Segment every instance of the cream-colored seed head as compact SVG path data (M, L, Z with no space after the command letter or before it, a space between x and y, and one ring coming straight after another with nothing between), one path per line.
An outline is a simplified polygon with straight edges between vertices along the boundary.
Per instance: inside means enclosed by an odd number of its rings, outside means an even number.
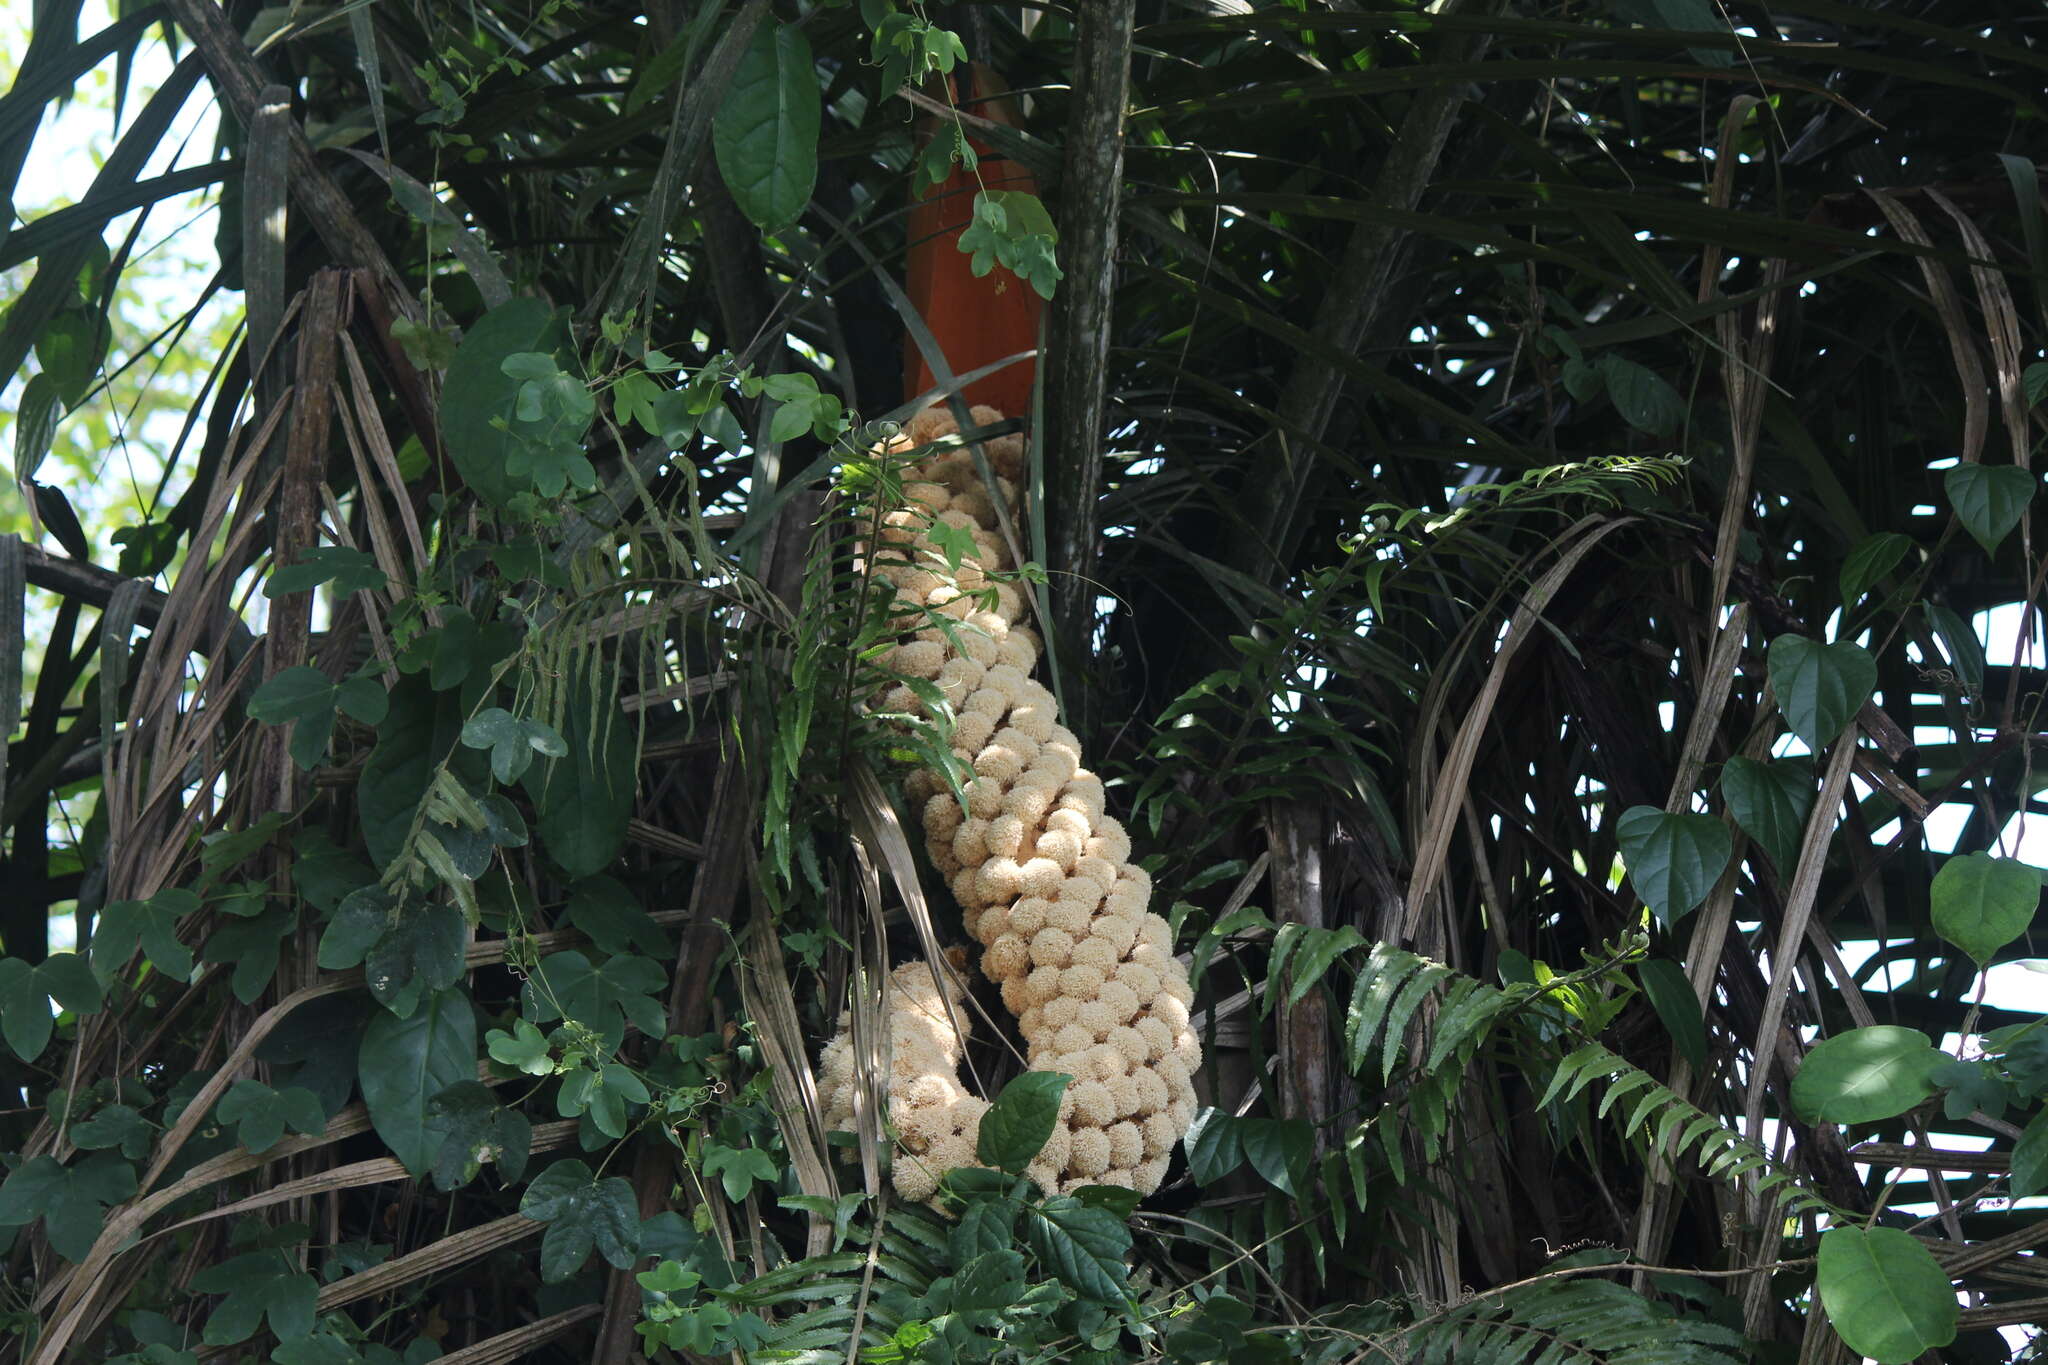
M1195 1112L1191 1075L1202 1054L1188 1020L1193 998L1164 920L1148 912L1151 878L1131 862L1128 832L1106 814L1103 782L1083 767L1080 741L1059 720L1052 692L1029 676L1040 655L1040 638L1018 620L1025 602L1017 587L997 576L1012 564L1000 524L1023 476L1024 439L1010 434L981 444L996 486L985 486L972 450L942 447L904 472L902 505L885 509L875 560L878 574L897 589L890 622L902 632L886 663L908 677L932 680L956 714L951 748L975 773L962 802L935 769L910 773L904 788L920 804L928 851L962 907L965 929L984 946L979 961L1022 1030L1030 1065L1074 1077L1061 1098L1061 1122L1026 1174L1051 1193L1099 1182L1154 1191ZM902 1150L891 1167L897 1193L911 1200L930 1200L945 1169L973 1163L979 1123L988 1103L968 1092L957 1077L968 1013L956 978L939 985L923 962L891 972L889 1118ZM845 1019L820 1058L821 1099L829 1123L850 1127L858 1079ZM904 452L955 434L952 415L937 407L917 415L889 448ZM967 529L976 549L953 566L930 534L934 524ZM912 688L898 685L879 699L886 711L919 714L925 705ZM1005 420L990 408L975 408L977 427ZM941 632L931 611L958 623Z

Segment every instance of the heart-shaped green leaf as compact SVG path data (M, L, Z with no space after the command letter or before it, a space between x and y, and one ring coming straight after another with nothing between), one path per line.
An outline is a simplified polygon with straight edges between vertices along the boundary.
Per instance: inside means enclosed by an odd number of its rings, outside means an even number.
M1869 698L1876 684L1876 664L1866 650L1852 643L1823 644L1795 635L1782 635L1771 643L1768 658L1769 675L1781 710L1794 733L1816 751L1833 741Z
M1912 547L1913 543L1910 537L1893 531L1869 536L1856 546L1845 559L1839 575L1842 606L1852 609L1873 585L1894 569Z
M1763 762L1735 756L1723 768L1720 788L1739 827L1768 854L1780 872L1788 877L1796 861L1815 793L1811 763L1797 758Z
M1732 840L1720 819L1698 814L1672 814L1646 805L1626 810L1615 828L1633 889L1666 925L1701 904L1727 865L1732 852Z
M1966 530L1990 554L2022 518L2035 490L2035 476L2029 471L2010 465L1990 466L1979 463L1961 463L1945 472L1944 485L1953 509Z
M2028 930L2039 903L2042 887L2040 875L2028 865L1980 852L1949 858L1931 883L1932 925L1941 937L1964 951L1981 966L1988 963L1996 952Z

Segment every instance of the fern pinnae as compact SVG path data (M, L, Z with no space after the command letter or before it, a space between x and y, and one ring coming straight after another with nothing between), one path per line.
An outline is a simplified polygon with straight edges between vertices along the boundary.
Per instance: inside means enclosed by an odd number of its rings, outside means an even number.
M1766 1173L1754 1182L1758 1195L1768 1195L1771 1204L1790 1213L1839 1213L1834 1206L1751 1141L1725 1127L1720 1119L1699 1109L1646 1072L1597 1043L1587 1043L1562 1061L1538 1108L1545 1108L1561 1094L1567 1104L1597 1079L1611 1082L1596 1113L1604 1119L1622 1097L1643 1092L1621 1127L1623 1137L1634 1140L1654 1154L1680 1158L1690 1155L1711 1177L1737 1177L1760 1171ZM1684 1126L1671 1142L1675 1120L1684 1120Z
M1400 1021L1398 1025L1389 1027L1382 1042L1380 1062L1382 1081L1390 1079L1406 1033L1406 1022L1419 1007L1422 999L1439 983L1453 974L1451 968L1427 962L1401 989L1389 1011L1389 1019Z
M1387 1021L1389 1008L1402 982L1425 965L1422 958L1383 942L1375 945L1358 975L1348 1013L1347 1028L1350 1035L1350 1064L1354 1071L1362 1069L1367 1052ZM1391 1031L1397 1038L1401 1030L1396 1028Z

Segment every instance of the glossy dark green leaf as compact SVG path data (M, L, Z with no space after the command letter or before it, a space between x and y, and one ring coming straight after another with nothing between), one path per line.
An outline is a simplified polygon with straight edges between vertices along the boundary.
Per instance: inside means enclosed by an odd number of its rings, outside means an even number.
M368 552L340 546L309 546L292 564L275 568L265 583L264 595L272 599L331 583L336 596L345 596L360 591L381 589L387 586L386 575Z
M1191 1174L1199 1185L1210 1185L1230 1174L1242 1163L1244 1154L1236 1118L1213 1107L1198 1112L1183 1141Z
M531 1125L524 1115L501 1104L495 1091L477 1081L462 1081L442 1091L430 1102L430 1116L444 1125L447 1133L434 1159L433 1174L436 1186L444 1191L456 1189L474 1179L485 1165L493 1165L500 1180L508 1184L519 1181L531 1152Z
M1768 854L1781 875L1789 876L1795 866L1816 792L1811 763L1804 758L1786 758L1765 762L1738 756L1729 759L1723 770L1720 787L1730 812L1743 832Z
M449 1132L448 1122L432 1114L430 1101L448 1087L475 1078L477 1049L474 1013L464 990L453 987L428 995L410 1017L404 1019L380 1010L366 1028L359 1053L358 1077L373 1126L391 1152L414 1176L426 1174Z
M54 1030L53 998L64 1008L80 1013L96 1012L102 1005L101 987L83 956L73 953L58 953L35 965L17 958L0 959L0 1035L19 1059L32 1062L47 1046Z
M537 808L536 828L541 845L572 880L604 873L624 845L637 779L635 729L612 702L600 708L586 682L572 689L562 736L568 747L567 756L539 761L526 771L522 784Z
M1241 1118L1235 1121L1244 1154L1254 1168L1274 1187L1291 1196L1300 1194L1298 1179L1306 1170L1313 1145L1313 1127L1303 1119Z
M447 904L413 904L399 909L392 923L369 950L364 962L366 980L372 994L395 1013L408 1014L422 991L435 991L454 984L465 975L468 926L462 912Z
M35 351L44 377L49 378L65 406L76 405L87 395L99 373L111 338L104 319L91 309L80 307L59 312L46 323L35 344Z
M1624 812L1615 828L1631 887L1666 925L1685 915L1702 903L1726 867L1732 852L1732 840L1719 818L1692 813L1674 814L1649 806L1637 806Z
M1122 1304L1129 1296L1124 1262L1132 1244L1128 1225L1111 1213L1070 1196L1055 1196L1028 1210L1026 1236L1044 1268L1081 1298L1108 1304Z
M2027 1125L2014 1145L2010 1161L2009 1192L2013 1199L2028 1198L2048 1188L2048 1109L2042 1109Z
M1697 997L1682 966L1668 959L1656 958L1643 961L1637 968L1645 994L1682 1056L1691 1064L1695 1075L1704 1074L1707 1064L1705 1024Z
M309 1337L314 1327L318 1284L312 1275L300 1271L276 1250L246 1252L205 1268L192 1278L192 1288L204 1293L223 1293L226 1297L208 1316L201 1338L210 1346L231 1346L251 1338L265 1322L282 1341Z
M1994 550L2019 523L2036 491L2037 477L2029 471L2012 465L1991 466L1980 463L1960 463L1944 473L1944 487L1960 523L1988 554Z
M281 940L298 928L295 910L279 905L251 918L231 918L217 923L200 950L202 961L232 965L231 987L238 1001L251 1005L266 990L277 969Z
M981 1118L977 1138L977 1161L1013 1174L1021 1174L1045 1145L1057 1123L1061 1096L1073 1079L1064 1073L1035 1070L1014 1077Z
M93 1151L116 1149L129 1161L137 1161L147 1155L155 1137L155 1129L133 1106L115 1103L104 1106L87 1119L71 1124L68 1130L71 1141L82 1150Z
M1001 1195L970 1200L960 1213L948 1240L955 1264L964 1264L976 1256L1012 1247L1015 1240L1015 1226L1022 1206L1015 1201Z
M248 1077L236 1080L215 1108L215 1116L222 1124L235 1126L237 1142L252 1154L266 1151L280 1142L287 1127L303 1135L318 1135L325 1131L326 1116L315 1093L295 1087L278 1090Z
M631 1184L619 1177L596 1178L584 1161L569 1159L558 1161L534 1179L521 1199L520 1212L529 1218L547 1224L541 1248L541 1272L544 1283L560 1283L582 1268L594 1247L612 1266L629 1268L638 1250L641 1224Z
M1868 590L1893 570L1914 546L1911 538L1895 532L1884 532L1867 537L1845 558L1839 576L1842 603L1845 608L1853 608Z
M1655 436L1670 436L1677 431L1686 416L1683 399L1667 380L1653 371L1611 351L1600 359L1608 392L1625 421L1638 430Z
M1771 642L1768 658L1769 675L1782 713L1792 731L1816 751L1833 742L1872 694L1877 678L1875 662L1861 646L1845 642L1824 645L1797 635L1783 635Z

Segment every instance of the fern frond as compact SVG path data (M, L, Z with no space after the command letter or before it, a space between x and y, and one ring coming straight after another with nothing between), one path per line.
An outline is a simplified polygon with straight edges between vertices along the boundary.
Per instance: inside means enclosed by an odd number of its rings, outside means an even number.
M1742 1335L1709 1320L1684 1315L1610 1280L1554 1273L1453 1305L1374 1343L1390 1357L1449 1365L1522 1365L1526 1362L1598 1362L1602 1365L1730 1365L1745 1358Z
M1720 1119L1692 1104L1641 1069L1596 1043L1587 1043L1562 1060L1538 1107L1547 1107L1553 1099L1573 1100L1597 1080L1609 1082L1596 1113L1605 1119L1627 1095L1640 1096L1621 1123L1621 1133L1650 1153L1679 1159L1690 1154L1707 1173L1717 1178L1761 1173L1755 1180L1756 1191L1789 1213L1837 1213L1833 1205L1802 1183L1797 1175L1779 1165L1763 1149L1725 1127Z

